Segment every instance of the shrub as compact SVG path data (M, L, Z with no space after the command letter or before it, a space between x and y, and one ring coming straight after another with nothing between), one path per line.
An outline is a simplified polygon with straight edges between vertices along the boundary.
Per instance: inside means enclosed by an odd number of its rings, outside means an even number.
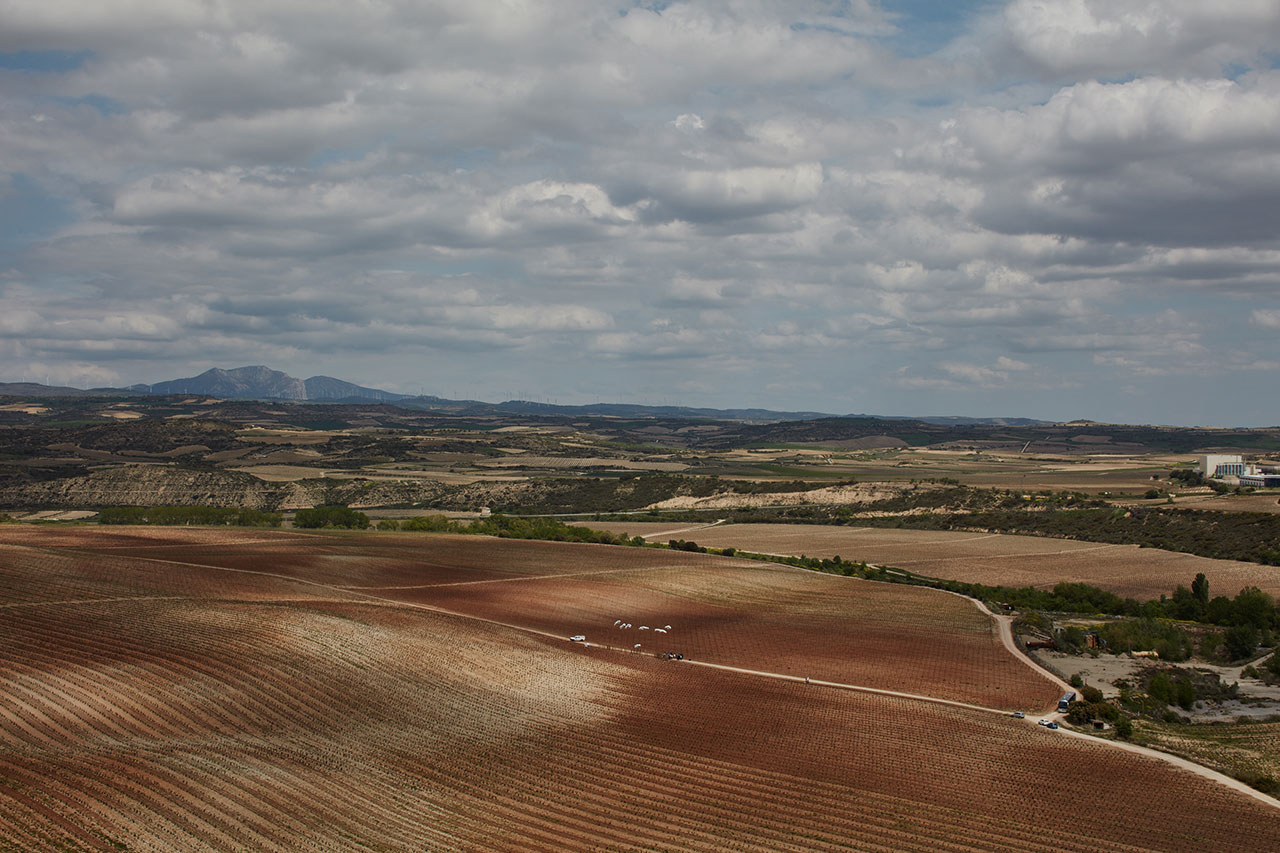
M1173 697L1178 705L1185 710L1191 709L1197 697L1197 693L1195 687L1189 679L1179 678L1174 684L1174 693Z
M152 507L105 507L99 512L98 523L106 525L123 524L145 524L166 526L185 525L225 525L263 527L279 527L282 520L280 514L247 508L243 509L201 506L156 506Z
M1214 631L1208 631L1201 638L1199 644L1199 651L1201 656L1206 659L1213 659L1219 657L1220 650L1224 643L1224 639L1222 633Z
M1242 771L1234 774L1237 779L1264 793L1274 796L1280 793L1280 783L1272 777L1266 775L1253 773L1246 771Z
M1076 651L1083 647L1085 642L1085 636L1084 632L1080 627L1074 626L1069 626L1063 631L1058 639L1061 646L1065 647L1064 650L1072 651ZM1073 686L1079 687L1081 685L1073 683Z
M1145 618L1130 619L1099 626L1098 634L1105 642L1106 648L1115 653L1155 649L1163 660L1181 661L1189 656L1192 644L1189 636L1175 625L1157 619Z
M1258 631L1251 625L1238 625L1230 628L1226 631L1224 638L1229 657L1233 660L1238 660L1250 656L1257 647L1258 637Z
M1095 720L1114 721L1119 719L1121 715L1118 709L1106 701L1086 702L1073 702L1067 715L1067 720L1076 725L1085 725Z
M408 519L402 523L401 529L408 531L423 532L453 532L458 529L458 525L447 517L439 514L420 516Z
M367 529L370 525L370 520L366 514L341 506L323 506L312 509L301 509L295 514L294 526L298 528L311 529L326 528Z
M1149 681L1147 692L1152 699L1164 704L1168 703L1172 697L1173 688L1171 679L1164 673L1158 673Z

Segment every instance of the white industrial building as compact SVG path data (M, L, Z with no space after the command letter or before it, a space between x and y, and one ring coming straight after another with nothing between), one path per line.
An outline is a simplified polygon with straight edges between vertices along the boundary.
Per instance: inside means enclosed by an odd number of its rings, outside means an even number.
M1280 473L1266 473L1256 470L1251 470L1239 476L1239 485L1244 486L1251 486L1257 488L1280 488Z
M1201 474L1207 478L1220 478L1230 476L1239 476L1246 473L1244 460L1241 455L1218 454L1202 455L1200 468Z

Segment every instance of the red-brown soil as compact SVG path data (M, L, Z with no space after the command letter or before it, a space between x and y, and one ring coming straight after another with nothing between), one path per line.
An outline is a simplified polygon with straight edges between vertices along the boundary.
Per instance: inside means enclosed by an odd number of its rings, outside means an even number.
M1280 850L1280 811L1157 760L1078 741L1000 715L670 663L381 600L352 600L390 590L341 591L332 583L342 557L351 557L352 581L378 580L380 570L354 567L365 546L401 581L417 553L428 567L481 562L488 546L509 576L607 570L617 560L625 571L584 577L513 580L399 591L409 596L443 594L460 609L471 589L476 612L497 611L517 624L560 626L582 584L597 585L598 606L687 607L686 617L743 611L706 630L706 637L734 636L746 625L760 632L752 652L766 663L817 662L774 627L811 619L836 632L843 621L886 638L899 621L904 644L933 630L949 642L967 642L969 603L945 596L877 598L876 585L661 552L429 536L323 536L228 531L209 541L174 532L187 558L168 564L119 553L134 548L152 558L171 531L135 531L145 542L100 553L98 530L61 530L55 546L32 548L31 532L1 526L0 543L0 773L0 848L139 851L296 850L1045 850L1075 849ZM236 550L239 572L195 567L222 555L209 548ZM288 580L245 571L270 572L285 543L292 551ZM914 693L947 683L924 667ZM313 556L323 581L305 576Z
M584 634L590 642L628 650L639 644L642 653L679 652L695 660L932 696L1005 709L1051 707L1058 690L1005 651L990 619L962 598L924 590L821 575L778 567L706 564L702 567L640 571L594 576L384 591L388 597L427 604L507 623L526 625L561 636ZM633 626L628 629L613 626L618 619Z
M582 632L590 642L651 652L676 651L699 660L932 696L1007 709L1049 707L1058 698L1055 688L1003 649L990 619L963 599L927 590L872 583L746 561L720 560L678 552L452 536L318 536L301 543L295 536L278 546L260 541L208 550L205 546L116 548L112 554L134 553L148 561L197 562L248 571L266 571L380 598L423 605L567 637ZM632 623L631 630L616 629L616 620ZM666 635L651 629L674 626Z

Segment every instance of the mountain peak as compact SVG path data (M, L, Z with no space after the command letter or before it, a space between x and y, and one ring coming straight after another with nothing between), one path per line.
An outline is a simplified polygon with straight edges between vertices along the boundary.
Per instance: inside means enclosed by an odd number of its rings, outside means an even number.
M197 394L215 397L292 400L307 400L306 388L301 380L262 365L255 365L231 369L211 368L198 376L157 383L150 386L151 394Z
M304 384L307 400L327 400L356 399L373 400L381 402L393 402L409 396L366 387L328 376L314 376L305 380Z
M253 365L229 369L214 367L194 377L166 381L141 387L153 394L192 394L229 399L295 400L299 401L318 400L330 401L343 400L359 400L385 402L393 402L409 396L366 387L327 376L316 376L303 380L262 365Z

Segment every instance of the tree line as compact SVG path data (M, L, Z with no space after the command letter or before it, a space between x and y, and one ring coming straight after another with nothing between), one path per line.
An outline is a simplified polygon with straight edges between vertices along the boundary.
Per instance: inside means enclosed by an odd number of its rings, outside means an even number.
M557 519L542 517L528 518L507 516L498 514L469 521L455 520L441 514L432 514L403 520L383 519L377 523L378 529L494 536L500 538L606 544L636 547L648 544L641 536L633 537L567 524Z
M105 507L99 511L97 523L107 525L145 525L174 526L193 525L265 527L280 527L283 519L279 513L246 508L229 508L198 506L164 506L136 507Z
M1131 544L1203 556L1280 566L1280 514L1140 507L1123 508L1073 504L1074 496L1047 498L1042 508L1036 510L997 508L960 512L936 512L882 517L859 515L859 511L876 507L798 507L773 510L746 510L727 513L731 523L781 523L842 525L933 530L962 530L1031 535L1118 544ZM907 508L910 499L897 501Z

